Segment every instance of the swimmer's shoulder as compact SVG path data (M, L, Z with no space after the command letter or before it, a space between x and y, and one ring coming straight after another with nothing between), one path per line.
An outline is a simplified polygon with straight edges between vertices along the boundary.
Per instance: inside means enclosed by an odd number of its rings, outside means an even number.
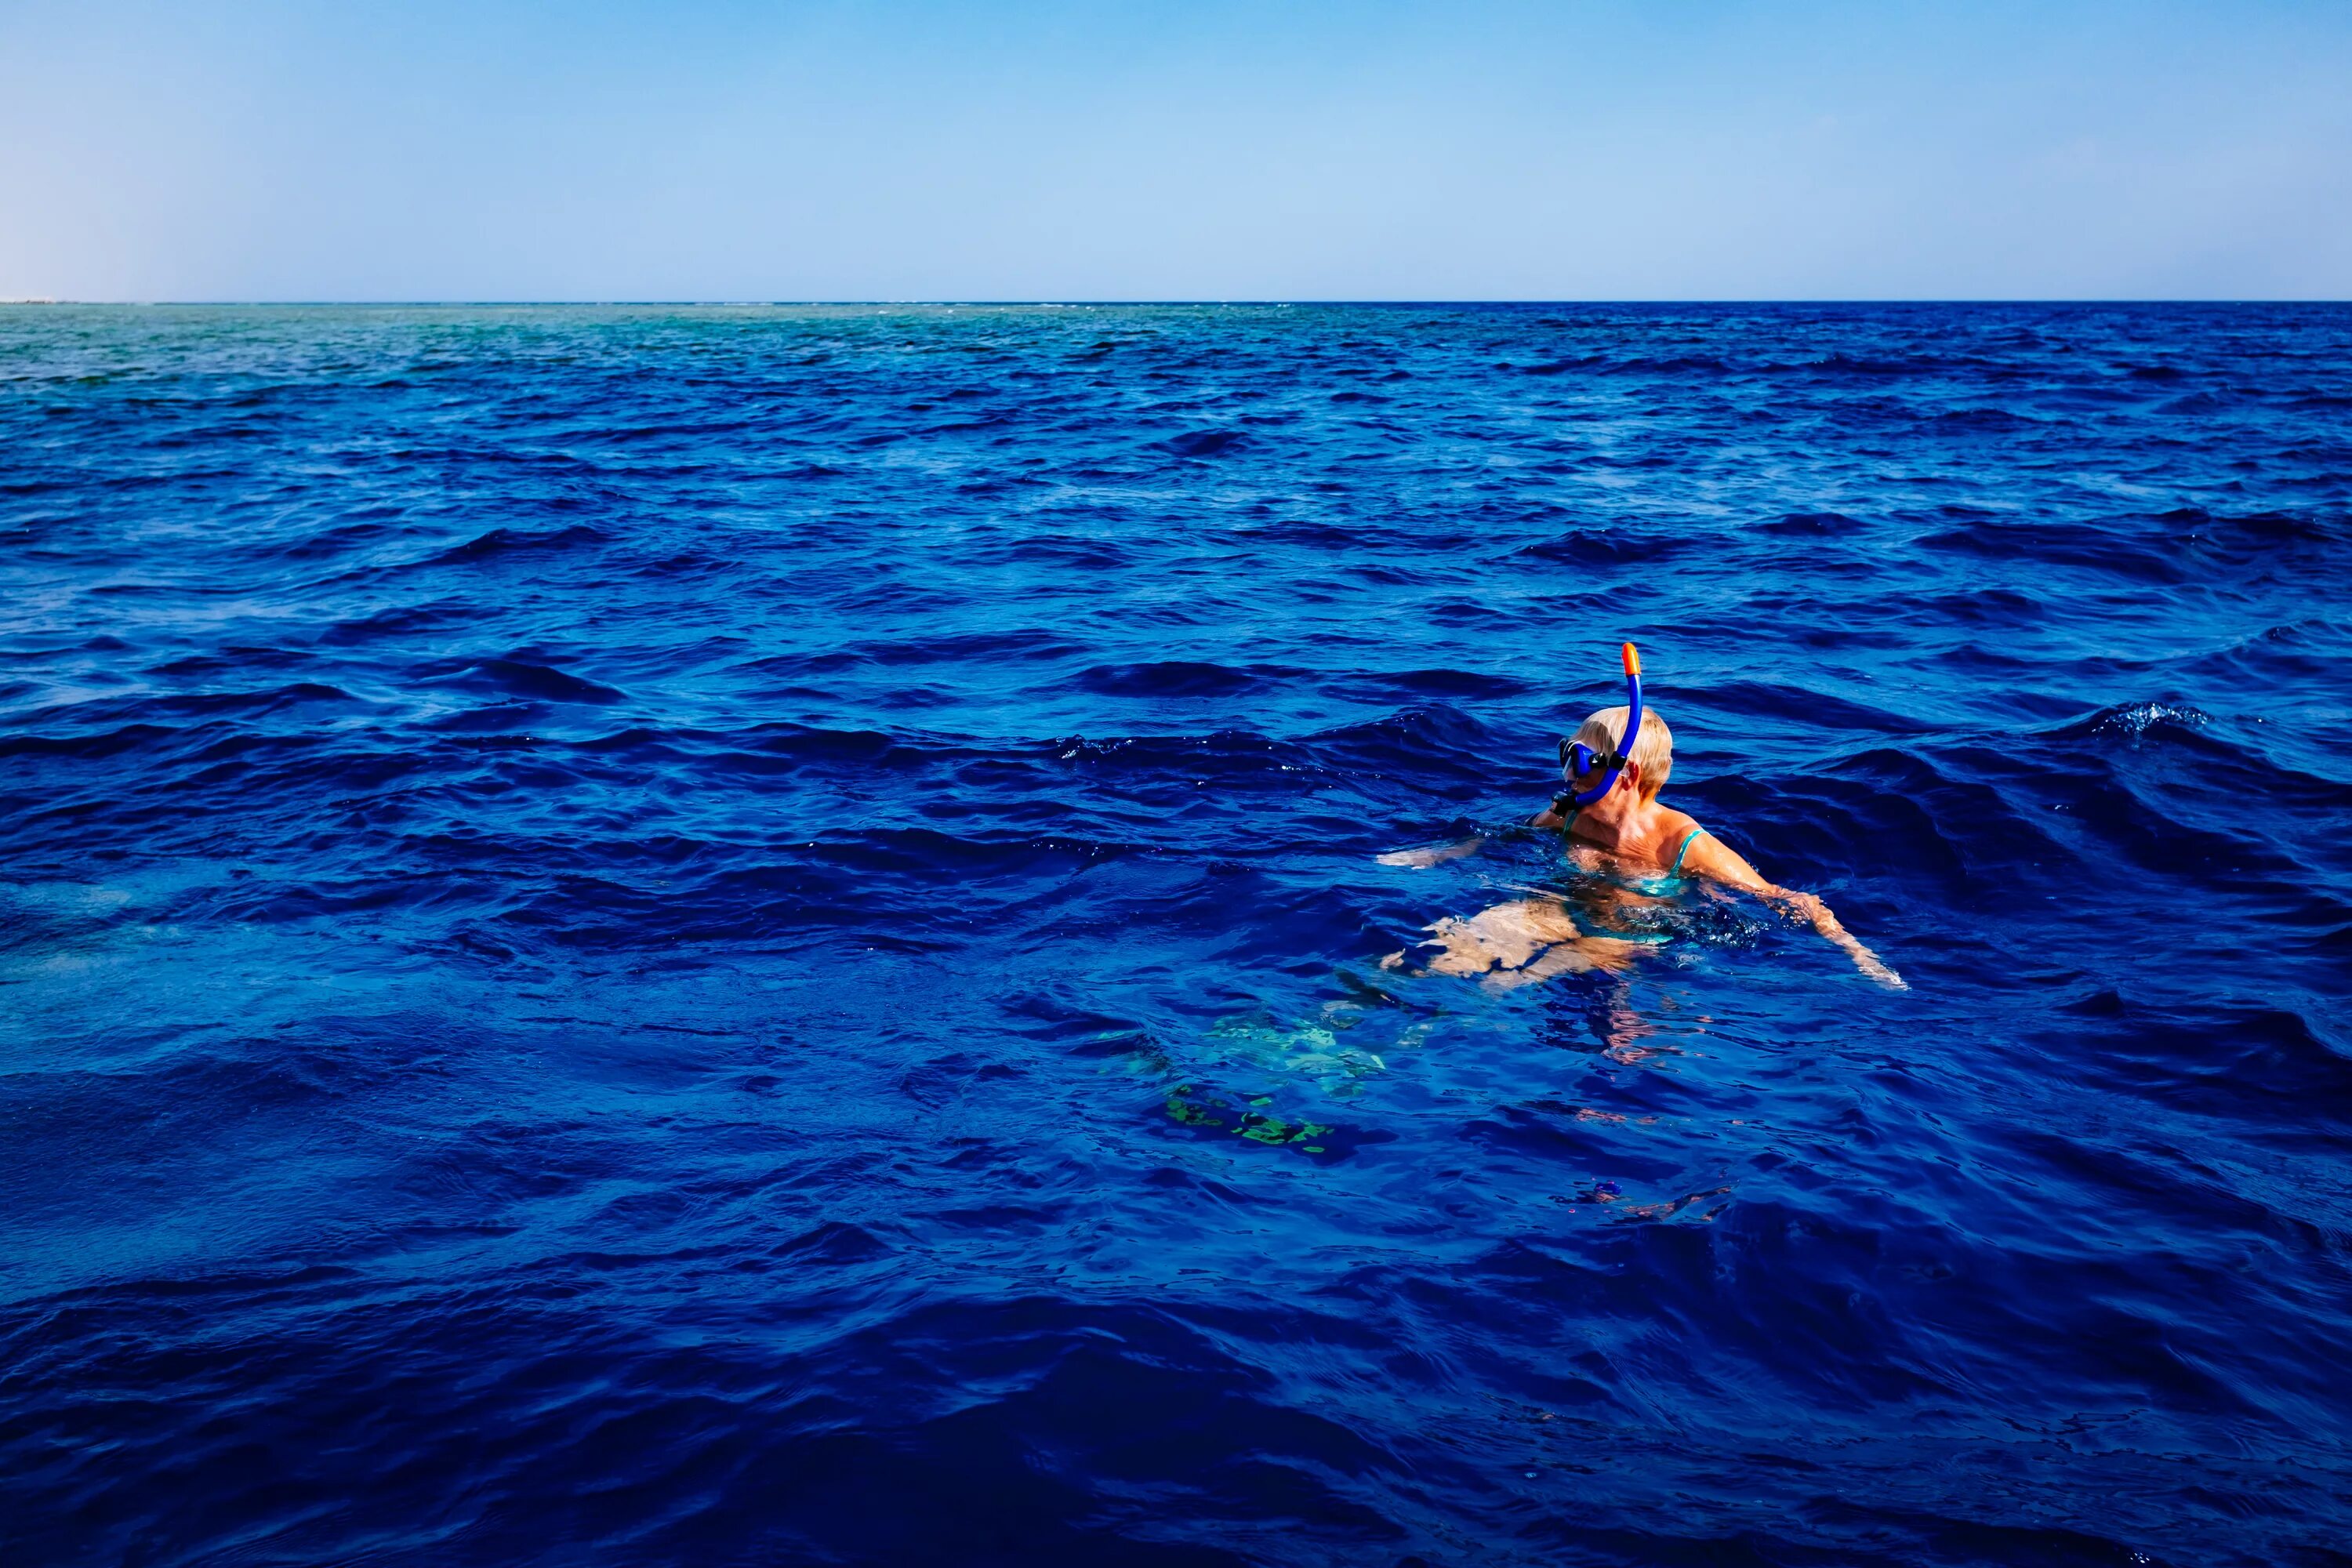
M1706 827L1690 815L1675 808L1660 805L1664 830L1661 839L1670 847L1678 848L1685 840L1696 833L1706 833Z
M1659 854L1683 875L1701 877L1752 890L1769 885L1746 858L1715 836L1713 832L1686 814L1673 812L1670 830L1660 841Z
M1685 869L1685 859L1698 852L1700 846L1710 842L1705 826L1686 813L1661 805L1660 830L1649 851L1660 868L1678 873Z

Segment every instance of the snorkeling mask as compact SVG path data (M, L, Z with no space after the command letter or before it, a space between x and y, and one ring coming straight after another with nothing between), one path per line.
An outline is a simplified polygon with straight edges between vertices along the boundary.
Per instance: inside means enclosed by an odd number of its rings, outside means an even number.
M1604 755L1566 737L1558 743L1564 779L1573 786L1575 775L1589 773L1595 766L1607 770L1600 781L1587 791L1560 795L1554 803L1555 809L1567 803L1580 808L1596 803L1611 792L1630 758L1630 748L1638 735L1643 716L1640 678L1640 658L1635 646L1629 641L1622 645L1622 662L1627 682L1629 710L1625 725L1613 751Z

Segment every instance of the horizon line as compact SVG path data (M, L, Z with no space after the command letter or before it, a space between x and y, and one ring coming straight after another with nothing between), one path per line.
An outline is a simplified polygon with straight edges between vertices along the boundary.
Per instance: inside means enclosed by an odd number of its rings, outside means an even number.
M862 308L893 309L1120 308L1444 308L1469 309L1755 307L1759 306L2076 306L2163 305L2241 306L2290 305L2338 306L2352 304L2352 297L2292 296L1973 296L1633 298L1187 298L805 299L584 298L99 299L28 296L0 298L0 308L658 308L751 309Z

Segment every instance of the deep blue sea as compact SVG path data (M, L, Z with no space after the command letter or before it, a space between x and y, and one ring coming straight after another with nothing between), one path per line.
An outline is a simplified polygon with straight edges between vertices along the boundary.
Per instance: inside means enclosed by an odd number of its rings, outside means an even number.
M1082 308L19 308L0 311L0 1563L47 1564L2347 1564L2352 1552L2352 307L1128 307ZM1663 936L1631 966L1507 990L1379 965L1433 921L1590 882L1528 819L1557 789L1555 738L1622 693L1616 647L1633 638L1678 744L1667 794L1778 881L1818 891L1912 986L1887 991L1763 904L1691 892L1649 914ZM1418 871L1374 858L1476 833L1480 852Z

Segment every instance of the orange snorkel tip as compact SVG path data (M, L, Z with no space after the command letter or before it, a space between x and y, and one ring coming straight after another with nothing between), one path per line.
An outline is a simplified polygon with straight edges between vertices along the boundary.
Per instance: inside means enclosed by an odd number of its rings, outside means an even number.
M1622 663L1625 673L1630 677L1638 677L1641 672L1640 656L1636 647L1631 641L1622 644Z

